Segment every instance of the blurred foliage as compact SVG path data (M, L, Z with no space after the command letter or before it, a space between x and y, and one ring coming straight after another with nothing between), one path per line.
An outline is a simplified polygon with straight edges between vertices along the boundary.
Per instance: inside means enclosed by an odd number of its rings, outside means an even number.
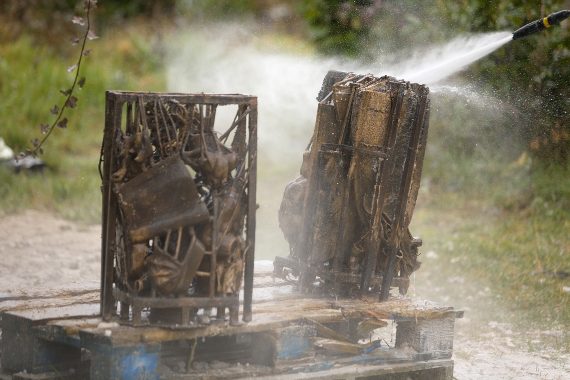
M70 21L74 14L82 14L84 0L10 0L8 1L0 1L0 41L14 41L22 35L30 36L42 43L48 43L54 48L63 45L64 39L69 40L76 30ZM138 17L146 17L147 21L151 19L171 15L176 11L177 0L99 0L95 14L96 22L95 30L119 24L126 19Z
M245 14L257 13L261 7L258 6L259 1L251 0L182 0L178 2L178 8L183 12L210 18L226 18L230 16L242 16Z
M300 1L298 6L301 13L310 26L310 38L326 53L341 53L352 56L358 56L361 52L362 42L369 34L372 22L379 7L380 1L364 0L347 1L343 0L309 0L307 1Z
M570 6L568 0L546 0L535 2L502 0L490 2L483 0L443 0L399 2L391 1L310 0L299 2L298 8L309 26L309 36L325 54L342 54L367 59L382 58L383 51L397 52L403 49L408 52L415 47L433 43L451 35L472 32L489 32L503 30L513 30L529 22ZM496 96L524 111L527 117L518 119L518 134L525 137L524 143L539 162L569 165L570 156L570 24L567 20L563 25L513 43L470 68L468 74L474 82L483 83L482 89L495 92Z
M525 112L527 118L520 120L518 127L526 139L527 145L542 165L551 163L568 165L570 158L570 23L566 20L562 26L556 26L544 32L517 41L470 68L470 75L476 78L499 96ZM452 1L438 0L436 4L449 23L451 28L460 32L481 32L501 30L513 30L529 22L559 10L570 8L570 2L565 0L546 0L534 3L523 1L508 1L504 0L491 2L472 0Z
M131 0L127 1L121 0L100 0L99 6L100 17L105 18L123 19L138 16L154 17L158 15L169 14L175 11L178 2L175 0Z

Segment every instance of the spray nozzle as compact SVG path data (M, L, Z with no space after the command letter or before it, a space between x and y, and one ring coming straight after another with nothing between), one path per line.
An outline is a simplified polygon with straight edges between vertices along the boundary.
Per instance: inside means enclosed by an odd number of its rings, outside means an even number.
M513 34L513 40L525 37L527 36L541 31L559 23L569 17L570 17L570 10L563 10L551 14L547 16L542 19L536 20L525 25L517 30Z

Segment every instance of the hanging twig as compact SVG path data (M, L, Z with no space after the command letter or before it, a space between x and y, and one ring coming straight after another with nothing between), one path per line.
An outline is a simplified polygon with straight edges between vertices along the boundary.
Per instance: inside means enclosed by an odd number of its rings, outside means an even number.
M70 72L75 70L75 75L73 83L69 89L60 91L67 97L60 108L56 104L50 111L58 116L50 125L46 124L40 125L41 132L45 136L40 140L36 139L32 140L33 149L29 150L29 154L33 156L43 153L42 147L53 131L57 127L66 129L68 120L64 115L64 111L68 108L74 108L78 99L74 95L76 87L82 88L85 82L85 77L79 78L80 69L84 57L88 55L90 51L85 49L87 41L98 38L91 30L90 10L96 5L96 0L85 0L86 21L79 17L74 17L72 22L79 25L86 23L85 33L83 35L81 48L77 63L66 69ZM80 42L77 39L72 42Z

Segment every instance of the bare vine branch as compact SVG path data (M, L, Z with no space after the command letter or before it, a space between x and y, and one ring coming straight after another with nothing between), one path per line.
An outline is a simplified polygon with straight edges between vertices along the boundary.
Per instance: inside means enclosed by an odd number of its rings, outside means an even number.
M90 13L92 9L96 4L96 0L85 0L85 20L80 17L74 16L72 22L81 26L86 24L86 28L81 40L74 39L72 43L77 43L81 41L81 48L77 62L66 70L69 72L76 71L72 85L69 89L59 91L66 96L65 100L61 106L55 105L51 108L50 112L58 117L50 124L40 124L41 133L45 136L40 140L36 139L32 140L33 149L29 150L28 154L35 156L43 153L42 147L46 141L50 136L56 127L62 128L66 128L68 121L67 117L63 117L67 108L74 108L78 100L74 94L77 87L82 88L85 83L85 77L79 77L83 58L89 55L90 51L85 49L88 40L92 40L98 38L91 30L91 22Z

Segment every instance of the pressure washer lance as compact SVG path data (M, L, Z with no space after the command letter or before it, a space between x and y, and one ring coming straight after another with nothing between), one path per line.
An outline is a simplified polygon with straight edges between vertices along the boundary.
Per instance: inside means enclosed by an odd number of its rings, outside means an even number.
M541 31L559 23L569 17L570 17L570 10L563 10L551 14L544 18L529 23L520 28L513 33L513 40L525 37L527 36Z

